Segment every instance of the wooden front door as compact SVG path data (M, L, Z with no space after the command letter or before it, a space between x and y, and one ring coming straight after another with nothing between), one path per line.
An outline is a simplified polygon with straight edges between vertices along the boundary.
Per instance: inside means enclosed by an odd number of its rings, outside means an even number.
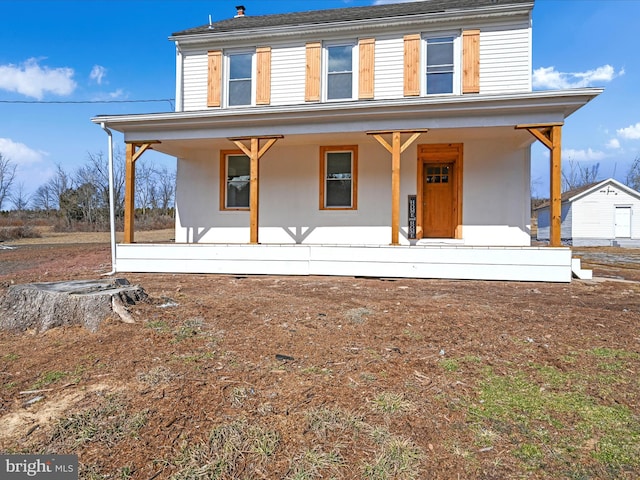
M425 163L423 167L424 176L423 195L423 237L430 238L453 238L455 231L453 210L454 202L454 186L453 177L454 163L443 163L435 164Z
M463 148L462 144L426 144L418 146L418 223L418 238L462 238L462 167L463 163L462 152Z

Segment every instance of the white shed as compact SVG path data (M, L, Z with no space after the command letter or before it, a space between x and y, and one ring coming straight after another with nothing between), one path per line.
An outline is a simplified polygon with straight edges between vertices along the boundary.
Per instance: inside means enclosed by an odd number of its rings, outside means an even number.
M565 192L562 196L562 225L561 232L562 240L575 246L628 246L640 247L640 193L614 179L610 178L601 182ZM537 240L549 240L549 227L550 223L549 206L546 202L536 209L538 221Z

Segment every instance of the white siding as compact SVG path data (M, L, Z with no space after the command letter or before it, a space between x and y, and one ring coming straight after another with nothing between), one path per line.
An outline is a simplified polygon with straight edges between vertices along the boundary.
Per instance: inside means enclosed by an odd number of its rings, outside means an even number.
M271 79L272 91L271 105L300 104L304 103L305 87L306 61L305 45L297 45L295 46L282 46L272 47L272 77Z
M523 23L519 26L485 28L481 29L480 50L480 93L486 94L531 91L531 70L530 29L528 23Z
M404 44L402 36L387 37L376 37L375 52L375 99L382 99L403 98L403 86Z
M632 212L631 222L632 238L640 239L640 200L613 185L609 184L602 187L588 195L573 202L573 238L599 239L615 239L615 206L631 206Z
M351 138L343 137L336 144L359 144L358 187L358 210L328 211L319 209L319 144L310 136L307 141L298 140L289 145L286 138L280 141L261 158L259 238L263 244L324 244L379 245L389 244L391 237L391 205L390 154L372 139L358 135ZM450 143L459 141L464 143L463 214L462 238L454 243L470 246L530 246L528 185L529 173L529 151L505 139L491 138L485 140L465 139L463 133L443 135L434 130L404 152L401 168L401 242L407 244L407 196L417 193L417 144L422 143ZM178 213L176 239L177 243L247 243L249 239L249 212L219 211L219 151L213 149L191 153L190 158L179 160L176 201Z
M203 110L207 108L207 91L208 69L208 60L206 51L183 53L183 63L184 67L183 82L183 111Z

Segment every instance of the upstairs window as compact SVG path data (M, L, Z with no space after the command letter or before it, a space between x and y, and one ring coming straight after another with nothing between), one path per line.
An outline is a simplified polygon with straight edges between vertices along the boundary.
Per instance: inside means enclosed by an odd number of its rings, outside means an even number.
M249 157L243 154L239 151L222 151L221 156L221 210L244 210L249 209L250 187L250 164Z
M228 106L245 106L252 105L253 89L253 82L252 82L254 67L253 63L254 54L250 52L227 54L228 68L228 91L227 100Z
M354 57L353 52L354 48L354 44L342 44L340 45L330 45L326 47L326 61L327 69L326 96L327 100L353 99L353 95L354 76Z
M321 147L320 152L320 168L321 172L320 197L320 209L329 209L348 210L357 208L357 146L338 146L336 147Z
M454 37L450 36L442 37L426 38L426 94L447 94L454 93Z

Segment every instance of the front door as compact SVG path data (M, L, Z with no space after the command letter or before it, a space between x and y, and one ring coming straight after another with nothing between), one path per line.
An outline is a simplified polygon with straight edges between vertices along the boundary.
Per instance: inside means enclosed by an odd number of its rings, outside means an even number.
M454 214L454 163L424 163L423 168L423 238L453 238L455 233Z
M615 238L631 238L631 207L615 207Z
M417 179L417 219L419 223L417 227L418 238L462 238L462 188L463 166L463 145L459 143L448 143L446 144L424 144L418 146Z

